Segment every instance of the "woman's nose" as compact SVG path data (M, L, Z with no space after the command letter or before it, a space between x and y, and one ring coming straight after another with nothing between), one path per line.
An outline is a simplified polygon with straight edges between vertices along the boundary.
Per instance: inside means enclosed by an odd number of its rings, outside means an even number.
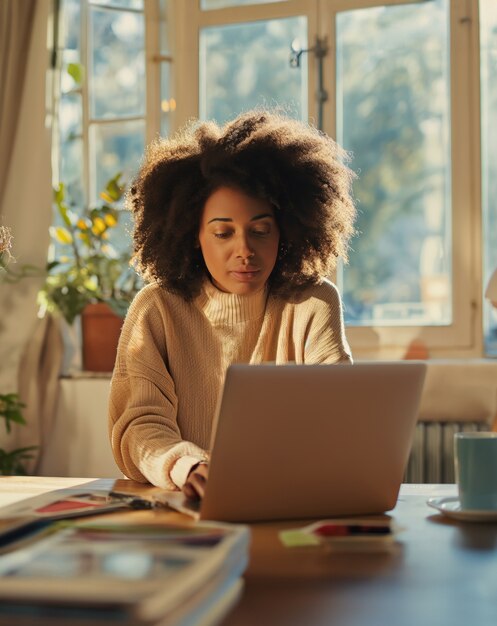
M242 259L246 259L250 258L254 256L254 252L250 245L247 235L241 235L237 241L237 246L236 253L237 257Z

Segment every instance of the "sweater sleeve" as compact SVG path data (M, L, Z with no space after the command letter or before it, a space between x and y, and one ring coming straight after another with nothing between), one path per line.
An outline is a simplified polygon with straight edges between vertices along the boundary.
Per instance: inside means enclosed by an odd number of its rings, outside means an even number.
M304 353L304 362L316 364L352 363L351 351L346 338L341 299L338 291L335 285L328 281L323 281L323 283L314 288L313 293L308 303L309 307L306 312L306 333Z
M128 312L122 330L111 386L109 408L109 432L113 453L117 464L126 476L140 482L148 482L167 489L182 488L192 466L208 458L207 452L194 444L183 440L177 422L177 399L174 382L167 367L168 360L164 320L153 291L145 287L135 299Z

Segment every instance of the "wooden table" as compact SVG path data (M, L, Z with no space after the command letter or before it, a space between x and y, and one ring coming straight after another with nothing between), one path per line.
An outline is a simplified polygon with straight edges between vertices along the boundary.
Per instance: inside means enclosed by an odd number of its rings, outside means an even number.
M447 519L425 504L429 496L455 494L455 486L417 485L404 485L397 506L390 514L404 530L399 534L396 549L389 553L375 554L326 553L312 548L284 548L278 538L278 530L300 526L298 522L252 524L251 562L245 576L246 586L241 601L224 621L223 626L493 626L497 623L497 523L462 523ZM0 505L58 488L87 484L90 479L29 478L0 478ZM167 512L139 512L124 515L161 515L166 520L177 520L178 514ZM91 487L110 488L114 480L100 480Z

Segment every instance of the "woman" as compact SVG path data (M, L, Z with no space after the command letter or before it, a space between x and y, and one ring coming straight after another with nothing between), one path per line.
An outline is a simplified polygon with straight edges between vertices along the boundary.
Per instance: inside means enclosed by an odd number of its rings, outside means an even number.
M354 208L350 193L352 173L343 163L345 154L331 139L305 124L270 112L254 111L242 115L221 129L213 123L191 124L173 139L158 140L148 149L142 168L126 199L135 216L134 255L137 268L149 283L135 298L124 322L111 386L109 428L116 463L129 478L169 489L182 489L188 497L202 497L208 468L211 427L227 367L233 362L320 363L351 362L351 356L344 332L340 299L335 286L324 278L330 275L337 257L346 258L348 241L353 232Z

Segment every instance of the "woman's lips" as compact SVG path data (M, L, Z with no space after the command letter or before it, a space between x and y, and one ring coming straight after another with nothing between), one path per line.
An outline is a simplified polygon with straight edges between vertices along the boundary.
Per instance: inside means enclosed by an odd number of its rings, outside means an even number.
M260 271L260 269L254 268L244 268L246 269L234 270L229 273L237 280L244 282L249 282L254 279L257 278Z

